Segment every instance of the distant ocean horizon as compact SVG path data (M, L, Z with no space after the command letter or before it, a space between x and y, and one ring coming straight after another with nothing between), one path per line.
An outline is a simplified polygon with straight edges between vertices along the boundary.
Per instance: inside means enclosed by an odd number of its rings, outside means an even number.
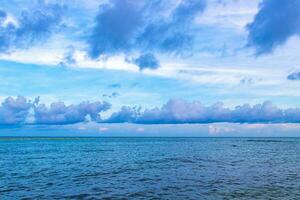
M138 199L297 199L300 195L300 165L300 138L284 137L241 137L237 138L227 137L106 137L0 137L0 199Z

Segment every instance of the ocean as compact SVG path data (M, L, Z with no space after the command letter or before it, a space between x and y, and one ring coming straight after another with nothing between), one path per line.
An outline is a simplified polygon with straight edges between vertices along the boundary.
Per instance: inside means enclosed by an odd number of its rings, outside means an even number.
M0 138L0 200L13 199L173 199L300 199L300 138L295 138Z

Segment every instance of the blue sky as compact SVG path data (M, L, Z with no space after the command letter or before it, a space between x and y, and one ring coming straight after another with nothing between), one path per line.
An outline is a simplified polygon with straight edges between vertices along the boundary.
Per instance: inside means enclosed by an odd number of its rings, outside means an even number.
M104 123L112 123L155 124L174 124L223 122L234 123L300 123L299 97L300 75L300 2L296 0L284 2L277 0L254 0L250 1L238 0L144 0L140 1L126 0L38 0L31 1L21 0L3 0L0 7L0 100L3 104L0 108L0 123L2 127L45 126L58 126L63 127L67 125L97 123L99 127Z

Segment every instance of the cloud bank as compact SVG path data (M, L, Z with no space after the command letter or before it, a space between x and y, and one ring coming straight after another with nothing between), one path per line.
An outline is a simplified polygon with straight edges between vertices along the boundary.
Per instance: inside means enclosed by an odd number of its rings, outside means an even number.
M101 121L100 113L110 109L111 105L107 102L95 102L91 103L87 101L80 103L76 105L67 105L63 102L54 102L48 106L39 103L39 98L36 98L34 101L28 100L25 97L19 96L17 98L9 97L5 99L0 108L0 125L19 125L27 123L34 124L49 124L47 125L56 124L71 124L83 122L87 120L96 122ZM28 118L33 118L29 122Z
M190 102L178 99L170 100L160 108L155 108L142 110L142 107L133 107L123 106L120 111L114 112L108 119L102 119L100 113L111 109L111 104L107 102L91 102L85 101L78 104L67 105L63 102L54 102L48 106L40 103L38 97L33 101L27 99L24 97L20 96L15 98L9 97L4 100L0 108L0 125L39 124L57 125L64 124L73 124L87 121L91 121L101 123L124 123L149 124L173 124L196 123L211 123L220 122L243 123L300 123L300 108L281 109L272 104L269 100L261 104L257 104L252 106L248 104L237 106L233 109L224 107L223 103L219 102L209 106L204 106L198 101Z
M107 119L102 119L100 113L110 109L111 105L106 102L84 102L74 105L67 105L63 102L55 102L48 106L39 103L39 97L32 101L28 100L24 97L20 96L16 98L9 97L5 99L0 108L0 125L36 124L57 125L72 124L89 121L101 123L125 123L148 124L159 124L212 123L220 122L239 123L300 123L300 108L280 109L268 101L261 104L257 104L252 106L248 104L237 106L233 109L224 107L223 103L219 102L209 106L204 106L198 101L190 102L183 100L170 100L160 108L155 108L142 110L140 107L133 107L123 106L120 111L114 113ZM27 120L30 116L34 119L31 121Z
M54 102L48 108L45 104L40 104L34 107L34 112L35 124L72 124L82 122L89 120L97 122L101 120L100 114L99 113L107 110L112 106L106 102L96 102L92 103L88 102L82 102L76 105L72 105L66 106L64 102Z
M147 68L150 69L157 69L159 66L160 65L158 60L157 60L153 54L141 54L143 55L139 55L141 56L137 58L132 61L141 69L139 70L143 70Z
M300 108L292 108L284 110L277 107L269 101L264 102L263 104L259 104L252 106L245 104L241 106L238 106L233 109L227 108L222 105L224 104L220 102L210 106L203 106L199 101L189 102L182 100L170 100L160 108L147 109L144 111L135 107L124 107L118 112L113 113L110 118L104 121L108 123L121 123L125 122L143 124L173 124L196 123L211 123L220 122L243 123L281 123L285 122L298 123L300 122Z
M263 54L270 53L277 47L284 44L290 37L296 35L300 35L300 0L291 0L287 1L277 0L263 0L259 7L259 11L256 15L253 22L247 25L247 30L249 31L248 40L248 46L253 46L256 50L256 54L259 55Z

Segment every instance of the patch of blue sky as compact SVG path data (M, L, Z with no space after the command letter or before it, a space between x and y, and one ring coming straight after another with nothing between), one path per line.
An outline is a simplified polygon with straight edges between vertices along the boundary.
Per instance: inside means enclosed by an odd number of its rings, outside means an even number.
M291 93L274 94L270 95L273 85L268 86L245 85L241 84L225 86L221 84L206 84L171 78L168 78L126 71L99 69L90 69L54 66L42 66L30 64L23 64L5 61L0 61L0 77L2 81L0 88L0 92L2 96L12 96L21 95L31 97L41 96L41 100L46 103L55 100L62 100L68 103L75 103L84 100L96 101L104 99L103 94L110 94L117 91L120 95L116 98L108 99L116 109L123 105L138 106L145 108L153 107L161 105L170 99L175 99L198 100L207 105L219 101L223 101L226 105L231 106L244 103L258 103L266 100L270 100L277 104L284 106L288 104L292 106L298 106L297 95L291 95ZM112 83L122 85L118 88L111 88ZM265 92L266 87L270 88L270 93Z
M43 102L43 95L50 99L63 100L67 102L77 102L81 100L98 100L103 98L102 95L114 92L118 92L120 96L114 99L109 99L125 105L150 106L152 107L160 105L171 98L177 98L196 99L200 95L209 91L216 94L211 87L203 85L188 84L184 81L171 78L160 77L132 72L114 70L96 69L88 69L67 67L55 66L42 66L30 64L23 64L5 61L0 61L0 75L2 82L0 86L0 93L6 96L13 96L20 95L32 97L40 96ZM110 88L111 83L117 83L123 87L117 88ZM210 103L209 98L214 99L208 96L203 98L204 102ZM18 76L15 74L21 74Z

